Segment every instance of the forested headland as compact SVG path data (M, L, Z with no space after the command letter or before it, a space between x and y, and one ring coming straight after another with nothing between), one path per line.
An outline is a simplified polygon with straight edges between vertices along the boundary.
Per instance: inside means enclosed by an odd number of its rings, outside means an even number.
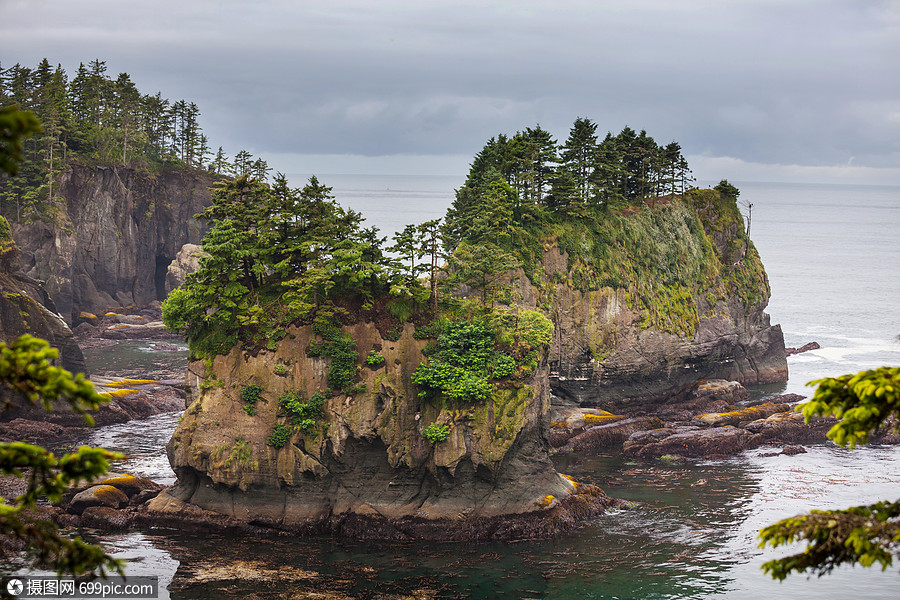
M17 177L0 176L0 213L13 222L42 220L54 221L58 218L60 197L54 183L66 166L73 163L102 166L120 166L148 172L174 168L198 169L225 176L250 175L264 179L270 169L262 159L255 159L243 149L230 160L221 147L214 151L199 123L200 109L194 102L167 99L159 92L152 94L140 92L128 73L121 73L114 78L108 74L105 61L97 59L81 64L71 77L59 64L55 67L45 58L34 68L17 64L5 68L0 64L0 107L16 105L23 110L32 111L40 120L43 131L24 140L24 159Z

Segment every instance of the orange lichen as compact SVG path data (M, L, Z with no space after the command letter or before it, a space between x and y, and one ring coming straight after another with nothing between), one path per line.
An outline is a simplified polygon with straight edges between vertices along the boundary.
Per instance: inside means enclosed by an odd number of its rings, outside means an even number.
M543 498L535 503L538 506L543 508L547 507L555 500L555 496L548 494Z
M577 490L582 484L574 479L572 476L565 474L561 474L564 478L568 480L574 487Z
M584 415L585 424L591 426L613 421L624 419L625 415L614 415L605 411L601 411L603 414L598 415L589 413Z
M161 382L157 380L129 379L123 379L118 381L102 384L103 387L122 388L129 386L133 386L153 384L160 384Z
M103 396L107 396L111 398L123 398L133 394L139 393L139 390L129 389L119 389L109 392L101 392L100 395Z

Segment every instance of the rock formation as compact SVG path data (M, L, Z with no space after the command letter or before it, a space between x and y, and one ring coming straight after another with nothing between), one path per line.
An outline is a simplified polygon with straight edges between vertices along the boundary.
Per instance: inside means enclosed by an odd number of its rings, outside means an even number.
M375 349L386 359L382 366L361 368L362 383L351 394L337 393L326 401L323 422L295 435L280 449L266 442L283 413L277 398L290 391L327 388L328 358L306 356L306 350L315 339L309 326L292 328L277 350L248 354L237 348L208 365L200 360L191 364L187 384L201 393L186 412L167 449L178 478L176 487L149 508L171 513L171 497L240 520L295 530L312 525L357 536L399 539L422 537L444 539L517 538L564 528L562 523L573 520L573 504L596 514L611 501L599 492L597 502L583 500L597 491L557 474L548 457L549 398L545 360L528 380L496 390L487 402L461 410L422 400L412 379L426 341L413 339L414 328L408 323L397 341L384 340L371 322L345 328L362 356ZM432 445L422 432L431 422L448 426L449 439ZM241 391L247 385L259 385L263 391L253 410L242 408ZM519 515L521 519L505 518L501 527L496 517Z
M165 280L165 291L167 295L173 290L181 285L184 281L187 275L197 271L199 267L199 260L204 254L198 244L185 244L178 252L173 260L168 267Z
M167 449L179 483L147 505L162 520L200 508L242 522L294 530L325 529L355 536L400 539L427 537L441 539L512 538L556 532L579 516L595 514L611 501L591 486L580 485L557 473L549 459L550 388L571 402L634 415L675 397L723 407L744 399L742 387L726 382L694 386L699 378L718 377L749 384L786 380L787 372L782 334L764 312L770 290L759 257L744 233L735 203L708 189L631 220L628 213L618 221L638 236L667 245L668 256L655 257L650 242L634 251L635 262L613 288L596 268L597 253L568 254L559 238L544 239L541 258L530 274L521 269L510 277L514 305L542 312L554 322L553 342L527 380L494 382L490 399L470 405L435 402L421 396L412 375L424 358L425 340L417 340L408 321L394 342L385 338L374 323L361 320L340 330L356 343L360 357L377 350L385 361L375 368L355 360L359 384L327 397L322 418L295 421L287 428L283 395L293 391L307 403L314 391L326 389L332 361L309 350L320 342L310 326L288 326L287 337L265 349L247 351L239 344L226 354L191 363L187 384L196 394ZM664 423L658 419L631 420L600 410L580 415L578 448L622 443ZM703 429L705 447L746 446L750 432L688 425L686 429L660 431L666 450L676 446L682 435ZM581 247L618 242L588 238L590 231L568 222L566 245L581 236ZM445 441L427 440L425 427L434 424L447 428ZM610 423L610 431L584 430L596 422ZM250 385L255 389L251 403L241 398ZM770 413L754 409L752 420Z
M17 258L18 250L10 235L9 226L5 218L0 217L0 341L9 343L25 333L48 340L51 345L59 350L58 365L72 372L85 372L85 366L83 353L75 341L72 331L58 313L54 304L41 283L27 276L18 269Z
M193 217L210 203L210 188L214 180L204 172L183 170L164 170L159 173L148 173L126 168L72 165L60 176L58 194L66 200L55 223L37 222L17 225L13 233L21 250L21 265L28 276L44 282L47 292L68 322L81 312L97 313L114 306L144 305L166 298L165 280L168 266L186 243L199 244L205 226Z
M527 307L546 306L555 326L554 341L550 351L550 384L554 394L585 406L595 406L614 411L637 404L665 402L688 392L698 379L715 378L750 384L785 382L788 374L781 325L771 325L765 310L771 292L759 256L744 234L735 202L723 202L710 190L694 191L693 204L703 230L683 226L678 206L671 207L673 226L682 226L682 231L669 231L665 234L678 238L687 262L689 249L709 245L710 251L702 257L706 280L695 282L698 288L676 303L668 293L674 286L664 286L644 300L643 308L637 292L624 288L603 287L582 291L573 284L578 269L585 267L556 244L545 244L542 262L543 280L538 286L519 273L518 293ZM658 311L655 321L648 316L648 305Z

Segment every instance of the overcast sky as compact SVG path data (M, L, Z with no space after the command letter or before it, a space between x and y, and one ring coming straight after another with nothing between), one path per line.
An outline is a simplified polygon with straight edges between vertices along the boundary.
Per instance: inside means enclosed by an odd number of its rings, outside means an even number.
M0 0L0 64L34 66L44 56L73 74L80 61L106 60L110 77L127 71L142 92L195 101L201 109L200 123L214 147L221 145L231 155L244 148L286 172L464 174L472 157L489 137L539 124L563 141L576 116L592 118L603 133L627 126L645 130L660 143L678 140L699 177L709 179L846 182L900 184L900 0L632 0L624 1L355 0L155 1L91 0Z

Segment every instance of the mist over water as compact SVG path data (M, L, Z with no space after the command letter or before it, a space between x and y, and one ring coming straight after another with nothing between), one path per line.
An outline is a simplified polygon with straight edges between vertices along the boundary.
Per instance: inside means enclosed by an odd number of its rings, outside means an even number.
M886 572L848 567L819 580L792 575L785 583L774 582L759 571L763 560L788 553L756 548L759 527L813 508L840 508L900 496L900 447L875 447L849 451L822 443L797 456L766 456L766 447L717 461L627 461L617 454L554 457L560 471L601 486L610 495L636 502L632 509L610 513L567 535L541 542L467 544L355 545L328 538L234 538L218 535L204 538L163 530L103 538L131 561L128 572L161 575L166 583L179 571L218 573L233 567L235 580L215 580L170 594L172 598L302 597L314 593L336 592L338 597L368 598L432 589L441 598L643 599L833 599L851 597L884 600L900 598L899 565ZM900 365L900 312L897 305L900 294L900 188L737 183L743 201L753 202L751 234L766 267L772 290L768 313L783 329L788 347L816 340L823 348L789 358L790 382L754 390L757 395L786 391L809 395L806 381L884 365ZM442 217L462 177L322 176L320 182L332 186L339 203L359 211L388 237L406 224ZM88 441L126 452L131 458L122 468L171 482L163 447L177 421L177 413L105 428ZM155 353L140 347L127 349L127 363ZM297 576L273 582L278 573ZM291 176L292 185L302 185L303 178Z

